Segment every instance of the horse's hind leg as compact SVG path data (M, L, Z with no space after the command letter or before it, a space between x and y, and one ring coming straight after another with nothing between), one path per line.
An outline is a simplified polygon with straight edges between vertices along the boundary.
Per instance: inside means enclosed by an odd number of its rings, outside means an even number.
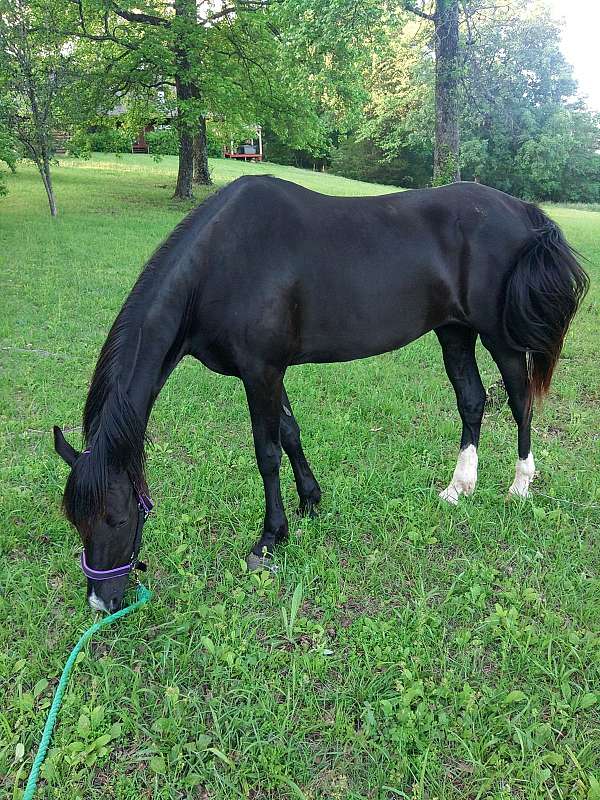
M455 391L459 413L462 421L462 433L458 460L450 483L447 488L440 493L441 498L453 504L457 504L459 496L472 494L476 485L478 460L477 451L486 395L475 359L475 347L477 332L472 329L456 324L449 324L435 330L442 347L446 371Z
M266 565L264 558L272 556L276 544L287 536L288 526L281 496L279 474L281 458L280 425L283 385L283 371L266 365L260 365L254 370L247 370L242 377L246 393L251 419L257 464L264 484L265 502L265 514L263 532L248 558L248 564L251 569Z
M282 389L282 407L280 419L280 434L282 446L290 460L300 501L299 512L303 514L314 515L316 505L320 502L321 492L319 485L314 476L303 451L300 435L300 429L293 413L285 388Z
M531 422L532 418L531 407L529 400L529 380L525 353L511 349L487 336L482 335L481 340L492 356L500 371L506 388L512 413L518 428L518 459L516 463L515 478L509 489L509 494L526 498L529 494L529 487L535 472L535 466L533 456L531 452Z

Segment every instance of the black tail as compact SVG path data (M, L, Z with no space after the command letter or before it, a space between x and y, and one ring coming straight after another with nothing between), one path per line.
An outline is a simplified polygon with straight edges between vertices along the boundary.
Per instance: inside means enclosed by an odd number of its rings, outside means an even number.
M531 240L523 248L507 281L503 318L504 334L510 346L527 353L530 383L530 401L541 398L548 391L555 366L560 354L565 336L572 319L589 287L589 277L576 258L576 253L566 240L559 227L534 205L528 205L527 210L534 227Z

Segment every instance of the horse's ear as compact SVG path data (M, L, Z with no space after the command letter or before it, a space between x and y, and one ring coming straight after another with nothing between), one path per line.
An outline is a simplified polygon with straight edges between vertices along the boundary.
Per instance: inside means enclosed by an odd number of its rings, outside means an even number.
M53 429L55 450L62 459L72 468L80 454L67 442L61 430L58 426L54 426Z

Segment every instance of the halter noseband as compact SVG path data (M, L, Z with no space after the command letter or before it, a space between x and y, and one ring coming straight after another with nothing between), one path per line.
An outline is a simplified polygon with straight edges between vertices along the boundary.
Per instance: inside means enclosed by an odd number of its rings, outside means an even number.
M131 558L127 564L107 570L98 570L91 567L87 564L85 553L85 547L81 553L80 563L83 572L86 577L95 581L101 581L128 575L134 569L139 569L145 572L146 566L142 562L138 562L137 559L141 545L141 536L143 526L154 506L152 499L145 492L139 492L134 486L134 490L137 496L138 516ZM89 454L91 450L85 450L82 454Z

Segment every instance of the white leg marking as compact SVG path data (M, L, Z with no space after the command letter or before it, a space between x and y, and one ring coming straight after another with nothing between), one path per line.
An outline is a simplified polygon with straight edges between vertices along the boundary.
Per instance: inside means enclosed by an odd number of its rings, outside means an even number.
M526 499L529 495L529 487L535 473L535 466L532 453L530 452L526 459L518 459L516 463L515 476L514 480L509 490L509 495L514 495Z
M460 451L451 482L446 489L439 493L440 498L452 504L456 505L461 494L470 495L474 492L477 478L478 457L476 447L472 444Z
M92 591L88 598L88 602L90 606L93 610L108 613L109 611L105 604L103 600L97 596L93 590Z

